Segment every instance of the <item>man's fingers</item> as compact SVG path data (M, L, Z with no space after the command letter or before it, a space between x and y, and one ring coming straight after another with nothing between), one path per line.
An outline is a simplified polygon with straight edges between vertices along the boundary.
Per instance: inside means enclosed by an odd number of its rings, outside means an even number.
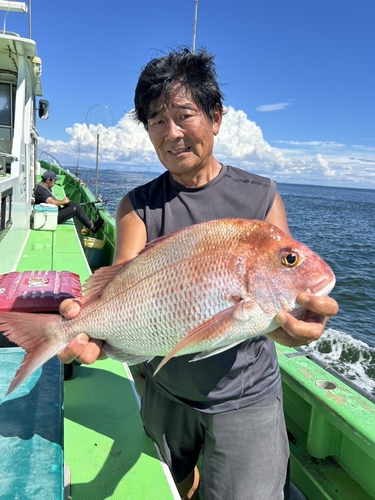
M103 341L90 338L86 333L81 333L71 341L69 345L58 354L59 359L64 363L69 363L76 359L81 363L90 364L99 359L103 359L107 358L106 354L102 351ZM80 305L79 301L72 299L66 299L60 305L60 314L69 320L78 316L80 312Z
M59 359L64 363L69 363L76 359L79 363L90 364L99 359L105 359L107 358L106 354L102 351L103 342L100 340L92 339L82 332L62 351L58 355Z
M80 309L80 304L78 300L70 299L68 299L63 301L60 305L59 311L61 315L65 317L67 319L72 319L79 315Z
M310 318L308 312L303 320L299 320L287 313L278 313L275 318L278 324L293 338L300 342L300 345L305 345L320 338L323 332L326 321L324 317L320 315L313 314Z
M328 296L321 297L314 295L305 293L301 293L297 298L298 304L303 307L307 310L315 313L318 315L326 316L328 317L336 315L339 309L338 303L332 298Z
M336 301L329 296L321 297L306 293L301 293L297 298L298 304L302 306L306 311L302 319L298 319L286 312L280 312L275 316L276 322L282 327L267 335L280 344L292 347L303 346L319 339L323 333L326 324L329 318L338 313L338 305Z
M87 345L82 353L77 357L77 361L81 363L88 364L92 363L98 359L103 359L107 358L106 354L102 351L103 341L95 339L91 339Z
M90 337L83 333L75 337L65 349L58 354L60 361L64 363L69 363L80 356L83 352L89 343Z
M279 344L290 347L299 347L305 345L306 345L306 340L302 340L295 338L291 336L282 328L279 328L271 332L266 335L271 339Z

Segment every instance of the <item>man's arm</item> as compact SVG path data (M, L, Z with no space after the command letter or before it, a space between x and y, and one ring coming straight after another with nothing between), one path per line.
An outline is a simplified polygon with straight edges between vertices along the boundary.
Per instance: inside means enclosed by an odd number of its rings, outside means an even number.
M65 205L71 202L70 201L66 196L63 200L58 200L50 195L50 190L42 185L37 185L34 192L35 202L37 204L43 203L47 203L52 204L58 206Z
M119 264L133 258L146 246L147 238L146 226L136 213L133 207L129 196L127 194L121 201L116 213L116 224L117 236L114 261L113 264Z
M61 200L58 200L51 197L48 197L44 203L47 203L52 204L58 206L66 205L70 203L70 202L69 198L65 197Z

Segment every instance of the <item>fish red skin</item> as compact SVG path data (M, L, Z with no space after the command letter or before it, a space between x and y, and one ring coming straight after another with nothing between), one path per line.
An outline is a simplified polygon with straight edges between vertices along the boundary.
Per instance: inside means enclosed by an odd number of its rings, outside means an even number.
M165 357L158 370L172 357L192 353L199 353L195 359L200 359L226 349L251 337L271 332L279 327L274 318L279 311L289 311L297 315L302 313L295 300L302 291L324 295L328 294L335 284L335 277L330 267L314 252L277 228L265 222L245 219L222 219L191 226L154 241L134 259L124 264L100 269L87 280L80 315L71 320L52 315L31 315L24 313L0 313L0 327L11 340L24 348L27 354L8 391L12 391L28 376L51 357L62 350L79 332L86 332L90 337L105 340L105 350L110 357L132 364L158 356Z

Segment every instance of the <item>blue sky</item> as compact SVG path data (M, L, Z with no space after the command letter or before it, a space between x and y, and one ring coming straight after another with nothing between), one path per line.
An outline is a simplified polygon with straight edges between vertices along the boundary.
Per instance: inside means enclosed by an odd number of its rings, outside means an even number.
M375 188L375 28L375 0L199 0L197 47L205 47L216 56L217 67L228 110L215 146L215 155L220 160L284 182ZM129 170L161 170L144 130L133 123L126 114L133 108L133 95L139 71L148 60L171 48L192 45L195 0L114 0L106 2L91 0L65 0L60 2L32 1L32 37L37 41L38 53L43 62L42 82L45 99L50 100L50 119L37 123L42 148L58 158L63 165L95 166L96 130L93 126L99 115L110 130L100 129L100 168L120 167ZM26 14L8 13L6 29L28 36L28 19Z

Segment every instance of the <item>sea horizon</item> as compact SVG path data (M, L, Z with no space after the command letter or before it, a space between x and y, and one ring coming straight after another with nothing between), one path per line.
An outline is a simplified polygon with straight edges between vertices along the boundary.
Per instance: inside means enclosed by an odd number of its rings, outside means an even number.
M329 188L346 189L366 191L375 191L375 188L364 187L358 186L352 186L337 184L318 184L315 182L288 182L276 179L272 177L272 179L276 181L277 184L295 186L303 186L318 187ZM99 172L104 171L112 171L118 173L153 176L156 177L166 171L162 168L155 170L130 170L120 167L113 166L109 167L99 166ZM79 171L84 170L96 170L96 167L80 166L63 166L62 168L71 172L75 172L78 167ZM257 172L252 171L252 172L265 177L270 177L267 173L263 173Z

